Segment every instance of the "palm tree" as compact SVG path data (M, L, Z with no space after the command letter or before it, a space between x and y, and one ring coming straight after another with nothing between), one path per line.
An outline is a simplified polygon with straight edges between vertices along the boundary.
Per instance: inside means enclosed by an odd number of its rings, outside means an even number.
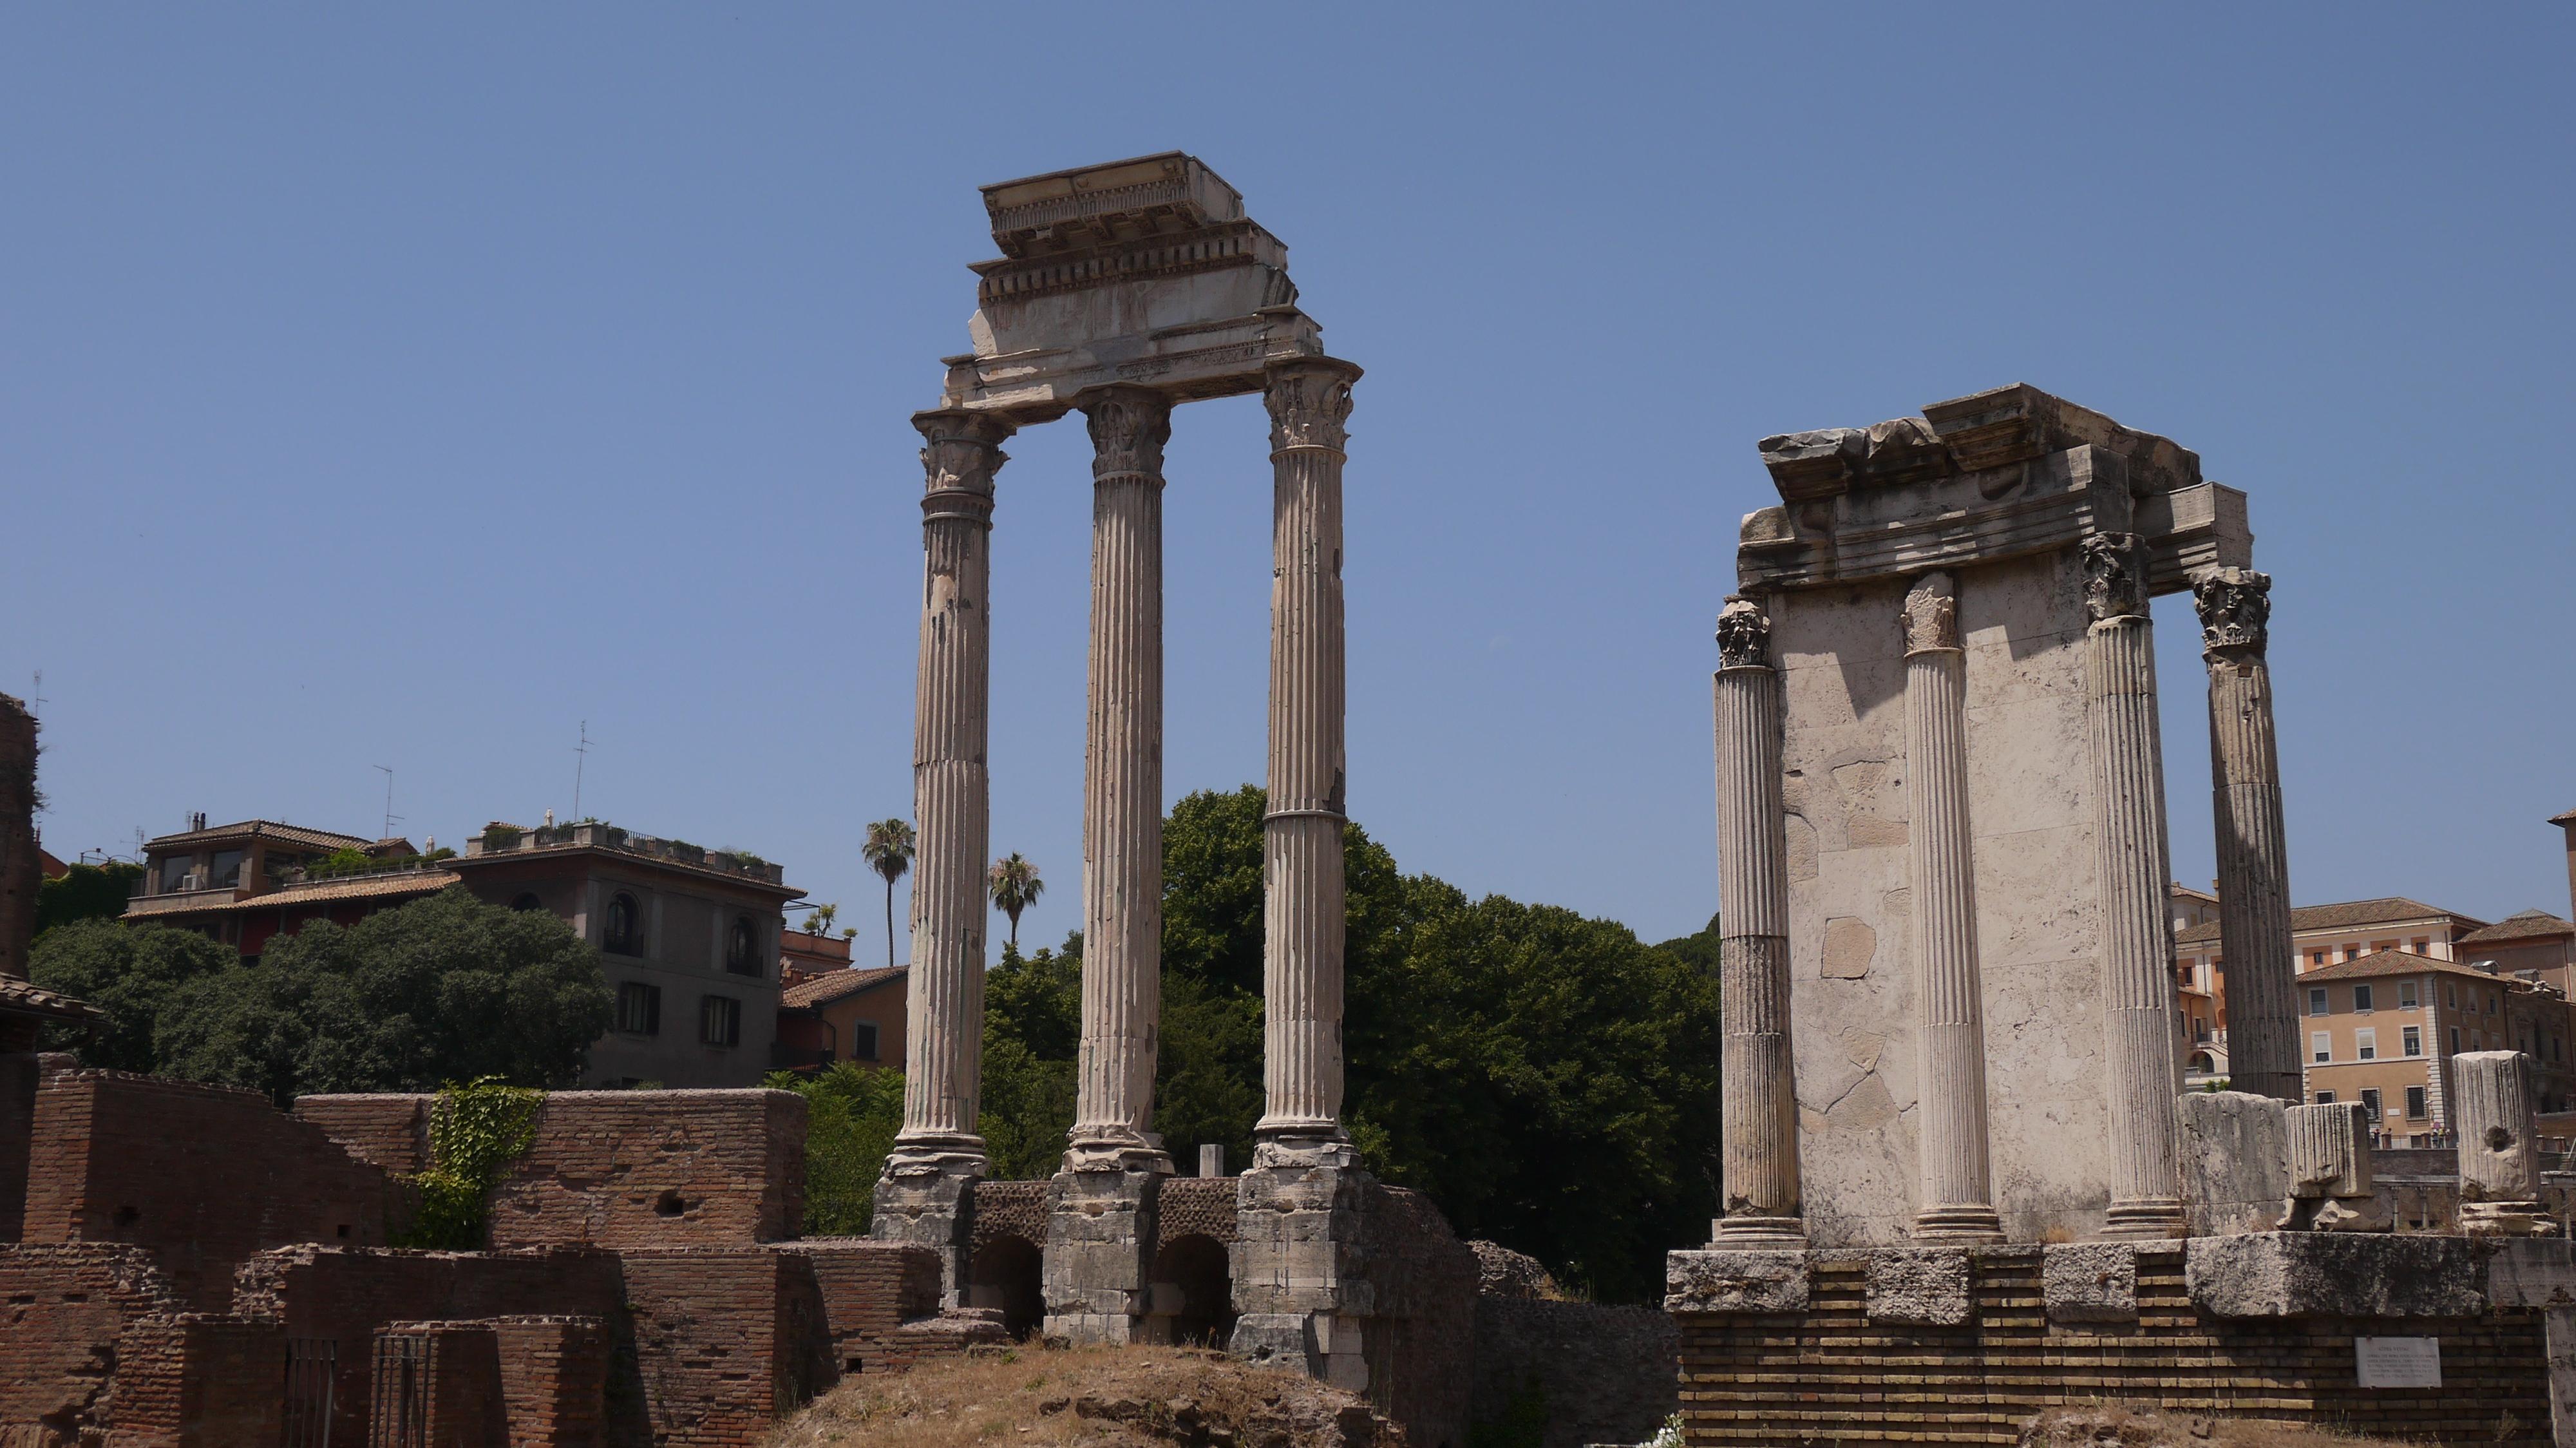
M993 903L1008 915L1010 923L1009 945L1016 951L1016 931L1022 911L1041 897L1045 888L1037 868L1016 851L1005 858L994 863L988 872L988 889Z
M894 929L892 911L892 894L895 883L908 871L916 853L915 831L908 822L898 817L869 824L862 851L863 861L886 880L886 915L888 967L894 966Z

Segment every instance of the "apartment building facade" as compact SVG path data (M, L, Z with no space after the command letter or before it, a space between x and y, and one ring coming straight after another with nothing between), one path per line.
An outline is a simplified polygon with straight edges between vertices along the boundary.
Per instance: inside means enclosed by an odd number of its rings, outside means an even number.
M2571 1023L2567 999L2553 987L2407 951L2389 949L2302 972L2298 984L2305 1097L2310 1103L2359 1102L2368 1107L2375 1127L2393 1145L2445 1145L2451 1114L2450 1057L2464 1051L2518 1050L2532 1057L2541 1112L2562 1112L2576 1104L2576 1059L2569 1054Z

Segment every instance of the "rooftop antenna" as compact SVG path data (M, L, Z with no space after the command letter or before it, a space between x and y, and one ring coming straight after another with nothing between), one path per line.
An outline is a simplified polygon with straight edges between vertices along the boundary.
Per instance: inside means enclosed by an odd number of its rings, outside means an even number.
M372 767L386 774L386 801L383 831L380 838L392 839L395 825L401 817L392 812L394 772L390 766L377 765Z
M576 786L571 817L575 821L585 818L581 811L581 793L587 753L591 743L587 738L585 719L579 725L579 743L575 751L577 756L576 777Z

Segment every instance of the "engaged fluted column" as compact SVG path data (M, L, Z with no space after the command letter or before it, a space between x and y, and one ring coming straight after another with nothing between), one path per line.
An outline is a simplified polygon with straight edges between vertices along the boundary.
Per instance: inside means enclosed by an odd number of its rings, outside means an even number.
M2221 941L2228 1005L2228 1053L2232 1089L2298 1103L2303 1099L2295 1009L2295 970L2281 785L2266 651L2270 579L2265 574L2228 566L2205 575L2194 586L2209 678L2209 714Z
M2135 534L2106 534L2087 539L2082 548L2089 625L2086 648L2090 756L2096 799L2096 832L2113 1180L2105 1236L2179 1236L2184 1224L2179 1175L2168 854L2145 549Z
M1063 1164L1066 1170L1173 1169L1150 1129L1159 1040L1162 821L1163 624L1162 601L1162 455L1170 430L1170 400L1145 388L1120 387L1089 395L1083 406L1096 452L1084 824L1082 1023L1077 1110Z
M1712 1225L1713 1246L1804 1246L1791 1025L1785 818L1782 789L1783 708L1780 678L1768 660L1769 622L1753 600L1729 598L1716 626L1721 666L1713 681L1720 923L1722 1182L1725 1215Z
M923 437L925 584L916 698L915 803L917 850L912 903L912 961L908 982L905 1118L887 1167L889 1176L926 1170L980 1176L988 1163L977 1127L987 908L984 865L988 838L989 542L994 476L1007 457L997 447L1014 427L987 414L941 409L914 416Z
M1935 572L1917 581L1905 599L1907 785L1912 823L1908 834L1913 906L1911 911L1923 1060L1918 1142L1922 1196L1913 1235L1927 1241L2000 1241L2003 1235L1991 1194L1981 991L1973 882L1964 699L1964 658L1952 579Z
M1357 1165L1357 1157L1337 1119L1344 1086L1341 1031L1346 917L1342 838L1345 809L1342 474L1355 365L1311 357L1271 366L1264 399L1272 421L1274 477L1274 559L1265 860L1265 1114L1257 1126L1256 1166Z

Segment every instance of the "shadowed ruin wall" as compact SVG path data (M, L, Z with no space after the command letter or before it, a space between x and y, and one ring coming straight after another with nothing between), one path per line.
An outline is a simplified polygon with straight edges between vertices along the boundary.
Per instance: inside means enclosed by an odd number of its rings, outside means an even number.
M2073 549L1957 570L1958 621L1964 645L1974 873L1995 1204L2013 1240L2067 1240L2100 1230L2111 1171L2102 1083L2107 1076L2085 689L2083 577ZM1789 717L1784 756L1795 1059L1807 1230L1818 1246L1905 1241L1920 1196L1914 1114L1919 1092L1906 780L1902 578L1772 594L1767 599Z
M116 1345L128 1326L140 1319L176 1313L185 1307L148 1251L136 1247L101 1244L0 1246L0 1429L48 1422L73 1428L103 1420L118 1362Z
M1487 1296L1476 1299L1471 1421L1481 1427L1502 1423L1524 1395L1536 1390L1545 1406L1544 1448L1580 1448L1591 1443L1633 1444L1651 1439L1678 1405L1677 1360L1679 1338L1671 1318L1657 1308Z

